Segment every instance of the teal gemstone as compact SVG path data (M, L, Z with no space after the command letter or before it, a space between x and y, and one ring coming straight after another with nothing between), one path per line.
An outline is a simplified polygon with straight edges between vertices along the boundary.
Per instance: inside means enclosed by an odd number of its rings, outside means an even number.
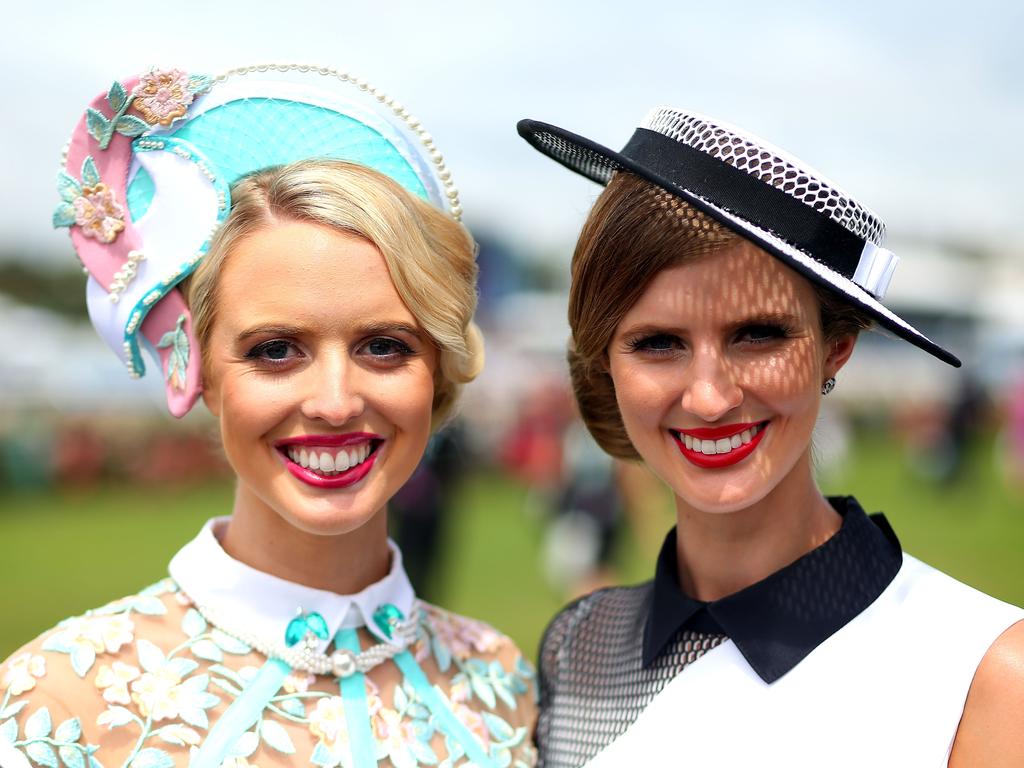
M305 619L300 617L291 620L287 626L285 634L285 642L288 647L293 647L304 638L309 628Z
M374 621L387 638L391 638L394 627L403 620L404 616L398 608L392 604L383 604L377 608L373 617Z
M327 624L324 618L319 613L313 612L306 615L306 622L309 629L321 639L325 640L329 638L329 632Z

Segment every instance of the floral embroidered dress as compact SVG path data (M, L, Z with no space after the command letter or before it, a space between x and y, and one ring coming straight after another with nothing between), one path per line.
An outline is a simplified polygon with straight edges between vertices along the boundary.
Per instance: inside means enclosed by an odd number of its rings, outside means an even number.
M129 597L63 622L17 652L0 669L0 764L5 768L42 765L48 768L176 768L278 768L303 765L352 768L368 766L530 766L536 762L530 739L536 713L533 671L510 640L483 623L464 618L417 600L393 543L390 574L357 595L344 596L291 583L253 569L229 557L219 545L216 534L226 522L220 518L211 522L171 560L170 577ZM293 646L300 641L322 654L346 649L354 654L391 643L397 616L404 619L408 644L398 654L367 670L316 675L298 671L256 649Z

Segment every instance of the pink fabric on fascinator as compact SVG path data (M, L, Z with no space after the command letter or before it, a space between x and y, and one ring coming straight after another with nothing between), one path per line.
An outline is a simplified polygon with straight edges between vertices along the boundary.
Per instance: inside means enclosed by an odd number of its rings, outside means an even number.
M155 71L114 84L109 91L93 100L72 134L57 184L62 200L54 214L53 225L70 227L71 240L89 276L87 293L90 317L99 332L136 378L146 372L139 347L139 333L158 357L165 375L168 409L177 418L188 412L200 394L200 365L192 332L191 315L176 284L184 275L180 247L184 246L193 265L205 251L213 228L226 212L228 203L215 181L208 178L202 184L220 204L204 213L201 207L189 206L188 215L174 218L179 234L166 243L149 237L145 227L132 220L126 195L133 158L133 138L182 118L197 94L208 88L208 80L175 70ZM165 210L148 210L142 219L174 215L168 194L156 199ZM192 170L178 162L177 175L202 175L202 168L194 162Z

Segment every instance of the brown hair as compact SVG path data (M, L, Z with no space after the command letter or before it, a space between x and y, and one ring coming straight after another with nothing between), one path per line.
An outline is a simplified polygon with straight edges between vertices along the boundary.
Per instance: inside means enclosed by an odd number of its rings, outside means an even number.
M572 262L568 315L572 335L568 355L571 379L581 415L597 443L612 456L629 459L641 458L627 436L617 405L613 382L606 368L606 349L623 317L642 295L650 282L661 270L724 250L742 240L740 236L671 193L630 173L617 172L592 209L579 238ZM821 325L826 342L866 329L871 326L871 319L826 289L815 286L821 310Z
M232 211L215 236L206 257L184 287L192 313L194 327L204 361L218 301L218 278L222 267L237 242L279 221L303 221L319 224L367 238L380 251L400 297L439 350L431 424L437 428L452 411L462 385L474 379L483 366L483 338L472 319L477 301L475 245L467 230L448 215L410 193L389 177L363 166L336 160L312 159L260 171L239 180L232 189Z

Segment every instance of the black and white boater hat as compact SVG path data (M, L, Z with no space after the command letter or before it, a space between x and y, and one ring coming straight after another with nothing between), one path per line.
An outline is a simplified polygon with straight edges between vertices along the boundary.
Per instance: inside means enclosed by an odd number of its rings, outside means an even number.
M882 246L886 226L877 215L803 162L745 131L699 114L660 106L650 111L620 153L565 130L533 119L518 122L518 133L537 149L572 170L600 184L607 184L616 170L629 171L674 194L773 255L810 280L834 292L875 319L883 327L952 366L960 367L960 360L919 332L881 303L899 258Z

